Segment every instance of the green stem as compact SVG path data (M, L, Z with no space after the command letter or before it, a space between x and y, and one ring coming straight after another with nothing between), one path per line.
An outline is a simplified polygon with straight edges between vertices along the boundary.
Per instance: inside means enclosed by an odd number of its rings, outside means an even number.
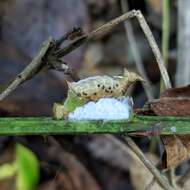
M162 18L162 49L163 61L167 69L168 65L168 58L169 46L169 42L170 26L170 11L169 0L163 0L162 3L163 3ZM164 90L164 87L163 80L161 80L160 87L160 92L161 94Z
M128 134L148 136L155 135L185 135L190 134L190 118L174 117L147 116L139 116L133 118L129 120L115 121L78 121L58 120L54 120L51 118L6 118L0 118L0 135L11 135L15 136L20 135L55 135L57 134L62 135L66 135L73 134L71 135L89 134L104 134L102 133L119 134L128 133Z

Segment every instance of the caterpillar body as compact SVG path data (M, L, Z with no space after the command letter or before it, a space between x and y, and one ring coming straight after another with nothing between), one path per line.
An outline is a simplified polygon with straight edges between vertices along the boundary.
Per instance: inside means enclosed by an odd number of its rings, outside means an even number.
M97 76L89 77L85 79L83 79L77 82L67 82L68 84L69 90L73 90L78 96L83 98L84 99L95 101L101 98L106 97L115 97L124 96L129 86L133 84L138 81L143 81L144 83L144 79L137 74L133 72L130 72L126 69L124 69L124 73L123 76L112 76L114 77L108 76Z

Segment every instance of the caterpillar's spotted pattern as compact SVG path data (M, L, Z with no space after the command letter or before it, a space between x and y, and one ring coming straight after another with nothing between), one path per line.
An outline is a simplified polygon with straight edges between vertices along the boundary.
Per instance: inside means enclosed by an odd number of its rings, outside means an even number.
M138 81L145 81L137 74L132 72L128 72L125 68L123 76L112 76L114 77L106 76L97 76L89 77L85 79L83 79L77 82L68 82L69 90L73 90L78 96L83 98L86 99L95 101L101 98L106 97L115 97L124 96L129 86Z

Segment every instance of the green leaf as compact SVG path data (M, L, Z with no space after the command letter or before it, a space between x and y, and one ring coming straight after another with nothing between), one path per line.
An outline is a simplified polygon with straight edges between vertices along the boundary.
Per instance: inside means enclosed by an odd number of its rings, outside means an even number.
M15 164L7 163L0 166L0 180L4 180L8 178L10 178L14 176L16 172L16 169Z
M16 189L17 190L34 190L36 187L38 183L39 179L39 166L38 161L35 155L32 151L20 144L16 144L16 159L15 163L17 168Z
M65 116L66 116L71 112L73 112L76 108L81 106L85 104L87 101L87 100L82 98L78 96L77 95L74 91L70 90L68 91L68 95L66 99L63 104L57 103L54 104L53 109L53 114L56 119L60 119L64 117Z

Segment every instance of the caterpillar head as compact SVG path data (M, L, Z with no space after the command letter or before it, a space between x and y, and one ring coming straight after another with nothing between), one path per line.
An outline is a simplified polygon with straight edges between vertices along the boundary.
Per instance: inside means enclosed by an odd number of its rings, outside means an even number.
M130 83L132 84L133 83L138 82L136 81L146 82L141 76L136 73L132 72L130 72L126 69L124 69L124 80L126 80Z

